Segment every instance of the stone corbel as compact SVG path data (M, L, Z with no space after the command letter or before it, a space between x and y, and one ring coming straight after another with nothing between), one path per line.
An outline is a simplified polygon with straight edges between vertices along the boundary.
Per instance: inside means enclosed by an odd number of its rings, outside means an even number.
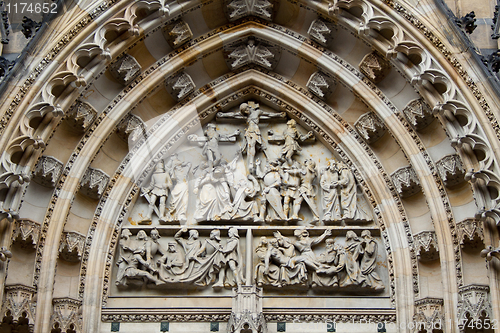
M364 139L366 141L370 144L374 143L379 139L385 134L387 130L383 122L372 112L368 112L360 116L358 120L355 122L354 126L359 133Z
M141 72L141 67L137 60L133 57L127 54L126 54L120 58L114 63L110 67L110 72L117 81L123 85L127 85L138 76Z
M432 333L434 329L439 330L444 330L444 324L445 322L443 309L444 299L427 297L422 299L415 301L415 314L413 318L415 325L419 325L415 328L419 332L423 332Z
M140 136L145 134L146 127L144 123L141 118L135 115L128 113L124 118L117 126L117 134L123 141L127 142L136 143Z
M92 105L86 102L77 101L70 109L67 113L66 119L66 123L71 127L80 132L85 132L90 126L93 122L97 116L97 112Z
M195 90L196 86L193 80L189 74L182 72L166 80L165 85L166 89L175 99L180 100L191 93Z
M109 176L101 170L89 167L83 177L80 183L80 192L85 195L93 199L99 199L103 193L106 187L109 180Z
M228 322L227 331L229 333L237 333L241 332L250 333L267 333L267 326L262 309L262 289L255 286L241 286L236 289L238 290L233 289L232 311L231 316Z
M272 20L273 10L273 5L272 1L268 0L230 0L226 2L227 4L227 17L231 22L243 17L252 15L268 20Z
M447 187L451 186L456 185L464 181L465 171L463 167L462 163L458 155L453 154L451 155L447 155L442 158L436 162L437 169L440 176L444 183Z
M325 21L321 19L315 19L311 24L308 30L308 33L311 39L317 42L322 45L327 46L332 39L332 31L336 28L334 28L332 23Z
M5 286L5 300L2 306L2 320L7 323L15 327L19 325L26 325L26 323L32 332L34 326L34 316L36 300L36 288L19 284L14 285L9 285Z
M383 56L376 52L373 52L366 55L362 60L359 65L359 70L370 80L374 83L377 84L383 80L389 73L391 69L391 65L389 61L384 58Z
M325 74L320 72L316 72L312 74L307 83L306 86L311 92L320 98L325 99L330 95L335 88L335 81L331 78Z
M59 257L64 260L70 262L77 262L81 260L82 255L85 242L85 236L79 233L75 232L64 232L61 238L59 249Z
M431 261L435 260L439 258L439 253L438 244L436 235L434 231L423 231L413 235L415 251L420 261Z
M193 38L193 34L188 24L182 20L180 20L170 24L169 24L163 29L163 33L165 38L169 44L174 49L184 44Z
M418 130L420 130L426 127L435 119L433 115L432 111L427 103L421 99L416 99L409 102L403 110L404 114L410 123Z
M63 163L57 159L51 156L42 156L38 162L36 166L34 174L32 178L35 182L45 187L54 188L59 179L63 169Z
M481 319L484 319L484 315L488 318L492 319L492 307L489 298L489 286L485 285L471 284L459 288L458 292L459 296L458 303L458 317L459 329L463 332L465 327L464 324L471 320L475 322L481 322Z
M21 219L19 220L15 220L15 224L12 239L13 244L19 244L23 248L36 248L38 243L40 232L40 224L35 221L27 219Z
M78 300L70 298L54 298L52 304L53 302L53 313L51 319L51 325L52 329L58 332L81 332L82 320L81 306L82 302Z
M401 197L406 198L411 196L419 192L420 192L420 184L418 178L414 169L410 166L406 167L402 167L398 169L391 174L391 177L397 190Z
M457 223L457 234L461 247L481 248L484 244L483 222L479 220L470 218L472 219L466 219L462 221Z
M264 67L264 68L273 70L277 65L281 56L281 50L280 46L271 44L254 38L250 38L242 42L237 42L227 46L224 49L227 64L233 70L249 64L255 64Z

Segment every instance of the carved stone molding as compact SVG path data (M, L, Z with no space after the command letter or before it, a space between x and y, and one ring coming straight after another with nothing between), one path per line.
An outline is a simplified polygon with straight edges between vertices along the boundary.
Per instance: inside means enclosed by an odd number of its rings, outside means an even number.
M460 183L464 181L465 171L459 156L455 154L447 155L442 158L436 162L437 169L440 176L446 186L452 186Z
M126 54L120 58L114 63L110 67L110 72L117 81L123 85L127 85L139 75L141 71L141 67L137 60L133 57L127 54Z
M51 319L51 325L52 329L58 332L63 332L67 333L72 332L81 332L82 320L81 307L82 301L70 298L54 298L52 302L53 304L53 313Z
M97 116L97 112L92 105L86 102L81 101L77 101L70 109L67 113L65 120L68 125L73 128L81 132L86 131L93 122Z
M372 112L368 112L360 116L358 120L356 121L354 125L356 129L359 133L369 144L373 143L379 139L385 134L387 130L383 122Z
M99 199L103 192L106 187L109 180L109 176L100 169L96 169L89 167L80 182L80 192L85 195L93 199Z
M390 62L377 52L373 52L366 55L362 60L359 65L359 70L370 80L376 84L382 81L387 75L391 71L391 66Z
M36 289L32 287L19 284L9 285L5 286L5 300L2 306L2 321L17 325L27 325L32 330L34 326L34 318L36 302L35 300Z
M462 331L463 328L461 324L467 322L468 318L474 321L479 321L485 317L492 319L492 309L491 302L489 298L489 286L486 285L470 284L459 288L458 292L459 296L458 303L458 317L459 327Z
M403 198L409 197L419 192L420 190L420 184L418 178L414 169L410 166L404 167L399 168L390 175L398 192Z
M327 98L332 92L335 88L335 81L331 78L325 74L320 72L314 72L310 77L306 85L307 89L320 98Z
M267 325L262 310L262 289L255 286L240 286L237 290L233 290L233 301L231 317L228 322L228 333L244 332L251 333L267 333Z
M172 96L178 100L180 100L191 93L195 90L196 86L193 80L189 74L183 72L178 74L173 77L166 80L165 86L167 90Z
M243 66L250 64L255 64L263 67L267 69L274 69L277 65L281 56L281 50L279 46L274 45L252 38L250 38L245 41L232 44L229 46L225 47L226 61L229 67L234 70Z
M35 221L27 219L20 220L15 220L14 231L13 230L12 240L13 244L20 244L21 248L26 248L31 247L36 248L39 239L40 231L40 224Z
M85 235L75 232L64 232L62 235L60 244L59 249L59 257L64 260L70 262L77 262L81 260L82 255L85 242Z
M418 130L420 130L426 127L435 119L430 108L426 102L422 99L416 99L409 102L403 110L403 112L409 122Z
M180 20L170 24L166 25L163 31L165 38L169 44L174 49L184 44L190 40L194 36L188 24L182 20Z
M141 118L133 114L129 113L124 118L117 126L117 134L123 141L135 143L141 136L141 135L145 134L146 127L144 123Z
M42 156L38 162L35 169L34 174L32 178L35 182L43 186L53 188L56 184L62 172L63 167L63 163L57 159L51 156Z
M420 261L430 261L435 260L439 258L439 251L437 239L436 235L434 231L423 231L413 235L415 251Z
M272 1L268 0L231 0L226 2L227 4L227 15L230 21L234 21L245 16L253 15L267 20L271 20L273 13L273 5Z
M311 39L317 42L322 45L326 46L332 39L332 32L334 28L332 24L321 19L315 19L311 24L308 30L308 33Z
M484 246L483 222L479 220L475 219L466 219L457 223L457 235L461 246L463 247L480 248Z
M434 329L439 329L444 330L443 326L445 321L443 310L443 299L439 298L434 298L428 297L415 301L415 314L413 318L416 328L418 332L423 332L432 333Z

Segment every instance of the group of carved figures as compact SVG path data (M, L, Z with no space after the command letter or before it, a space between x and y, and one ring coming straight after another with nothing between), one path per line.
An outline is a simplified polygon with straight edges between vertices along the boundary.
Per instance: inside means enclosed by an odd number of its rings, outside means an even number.
M217 113L217 118L246 121L243 146L229 164L223 159L219 146L219 142L235 142L240 134L239 129L229 135L220 134L213 123L208 123L204 136L188 135L188 141L202 145L202 153L206 160L198 167L194 168L196 175L193 192L196 196L195 221L243 220L241 221L269 222L300 221L299 212L305 201L312 215L311 223L319 223L321 209L324 222L343 220L366 220L369 216L357 205L357 187L353 172L345 163L331 160L326 168L321 171L319 179L316 162L308 158L302 163L293 158L302 150L298 143L315 140L312 131L302 136L297 129L295 120L288 120L286 128L280 136L270 130L268 143L282 144L281 155L275 158L268 156L266 143L261 134L259 126L259 120L286 119L286 113L271 113L262 111L255 103L242 103L238 112ZM154 210L159 217L160 223L179 222L186 222L188 205L189 188L187 179L192 163L179 161L177 154L173 154L167 164L160 160L156 166L149 186L142 189L142 195L149 201L149 209L145 221L150 221ZM242 153L247 155L246 173L237 167L238 161ZM316 205L316 184L318 180L322 192L321 208ZM265 166L256 155L259 150L266 158ZM170 204L167 209L167 198L170 194Z
M377 290L384 290L384 285L376 271L377 261L377 242L373 239L369 230L363 230L360 238L352 231L347 231L344 247L330 238L324 239L331 235L331 230L326 230L321 236L314 238L310 237L307 229L296 229L294 233L296 240L285 237L278 231L274 233L274 238L270 239L262 237L255 251L260 261L257 265L255 271L255 279L258 286L267 286L282 287L292 285L305 285L313 287L362 287ZM325 251L318 255L313 252L312 248L325 240Z
M140 230L134 238L129 229L123 229L119 243L118 258L116 265L118 266L116 282L117 286L126 287L130 283L141 286L145 282L149 284L163 285L175 283L192 284L199 286L206 286L211 285L215 288L232 287L242 285L244 281L241 268L242 261L239 242L238 230L234 228L228 229L228 240L222 244L220 230L215 229L210 233L210 237L202 242L199 238L198 230L182 228L174 236L175 241L169 242L166 250L159 242L160 235L157 229L152 229L149 238L144 230Z

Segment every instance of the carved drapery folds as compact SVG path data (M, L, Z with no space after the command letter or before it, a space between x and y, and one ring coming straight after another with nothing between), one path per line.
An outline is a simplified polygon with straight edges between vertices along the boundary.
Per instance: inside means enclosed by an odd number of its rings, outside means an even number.
M481 248L484 244L483 222L481 220L473 219L466 219L457 223L457 234L459 242L462 247L473 248Z
M416 99L409 102L403 110L404 114L410 123L418 130L420 130L426 127L435 119L430 108L426 102L422 99Z
M387 76L391 69L391 65L389 61L384 58L383 56L376 52L371 53L366 55L362 60L359 65L360 70L368 79L372 81L376 84L380 82Z
M83 331L81 329L82 323L81 307L82 301L70 298L54 298L52 302L53 304L53 313L51 318L51 322L52 332L63 333L78 333Z
M35 299L36 289L32 287L19 284L9 285L5 286L5 300L2 306L2 322L10 325L12 329L18 329L22 328L32 330L34 326L34 315L36 303Z
M93 122L97 116L97 112L92 105L86 102L81 101L77 100L67 113L65 119L66 123L71 127L80 132L83 132L87 130Z
M39 160L32 178L34 181L43 186L54 188L62 172L63 167L63 163L57 159L51 156L42 156Z
M463 331L469 320L483 323L484 319L487 318L492 319L492 309L491 302L489 298L489 286L486 285L470 284L459 288L458 293L459 297L458 302L458 321L460 330Z
M178 100L180 100L195 90L196 86L193 80L189 74L182 72L166 80L165 86L167 90L172 96Z
M126 54L120 58L114 63L110 67L110 72L117 81L123 85L127 85L138 76L141 72L141 67L137 60L131 55Z
M453 155L448 155L436 162L437 169L441 178L447 187L451 186L456 185L464 181L465 171L459 156L455 154L451 154Z
M38 242L40 231L40 224L32 220L26 219L22 219L20 220L15 220L15 224L12 239L13 244L19 244L23 248L29 248L31 247L36 248Z
M404 198L409 197L419 192L420 192L420 183L417 177L415 170L410 166L406 167L402 167L398 169L391 174L391 177L396 188L399 194Z
M373 143L379 139L385 134L387 130L382 120L380 120L373 112L369 112L360 116L358 120L356 121L354 125L356 129L360 134L369 144Z
M262 310L262 289L255 286L242 286L233 290L232 309L231 317L228 322L228 333L238 333L242 332L249 333L267 333L267 325Z
M146 128L144 123L141 118L133 114L129 113L124 118L117 126L117 133L120 138L124 141L133 143L137 141L140 137L140 136L145 134Z
M324 99L328 97L332 92L335 88L335 81L331 78L325 74L320 72L314 72L310 77L306 85L307 88L314 94L319 97Z
M421 332L432 333L436 330L444 330L444 318L443 305L444 301L440 298L434 298L428 297L415 301L415 314L413 320L416 326L416 332Z
M83 251L85 240L85 236L79 233L75 232L64 232L62 235L60 244L59 249L59 257L64 260L70 262L76 262L80 261Z
M311 39L317 42L322 45L326 46L332 39L332 33L334 29L333 24L329 22L325 21L321 19L315 19L311 24L308 30L308 33Z
M268 44L270 43L254 38L250 38L242 42L234 43L224 48L225 52L226 61L231 69L236 69L249 64L255 64L263 67L267 69L274 69L277 65L281 56L281 49L279 46Z
M259 17L268 20L272 20L273 10L273 2L270 0L227 0L227 15L230 21L234 21L242 17L251 15Z
M85 195L93 199L99 199L103 192L106 187L109 180L109 176L104 172L102 170L89 167L82 178L80 182L80 192Z
M439 249L436 235L434 231L423 231L413 235L415 251L420 261L431 261L435 260L439 258Z
M184 44L190 40L194 36L188 24L184 20L180 20L173 23L166 25L163 31L165 37L170 46L174 49Z

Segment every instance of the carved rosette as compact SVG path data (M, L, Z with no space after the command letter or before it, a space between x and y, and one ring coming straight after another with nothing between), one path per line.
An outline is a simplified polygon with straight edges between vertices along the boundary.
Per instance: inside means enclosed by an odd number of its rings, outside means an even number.
M462 163L458 155L454 154L451 155L447 155L438 161L436 163L437 168L440 176L446 186L452 186L460 183L464 181L465 171L463 167Z
M233 288L233 294L232 307L233 311L228 322L228 333L244 332L253 333L267 333L267 325L262 310L262 289L255 286L240 286L237 290Z
M141 67L137 60L130 55L126 54L120 58L114 63L110 66L110 72L117 81L123 85L127 85L138 76L141 72Z
M484 245L483 222L479 220L475 219L466 219L457 223L457 234L461 247L482 248Z
M492 319L492 307L489 298L489 286L486 285L470 284L459 288L458 292L459 296L458 305L458 316L459 328L463 330L463 323L466 323L469 318L474 321L480 321L486 317Z
M383 56L376 52L371 53L366 55L362 60L359 65L359 70L370 80L376 84L380 82L387 76L391 69L391 65L389 61L384 58Z
M439 251L437 239L436 235L434 231L423 231L413 235L415 251L420 261L431 261L435 260L439 258Z
M16 325L27 324L30 329L32 330L34 326L34 318L36 302L34 301L36 290L34 287L16 284L5 286L5 300L2 306L2 318L3 322L7 322Z
M195 90L196 86L193 80L189 74L182 72L172 77L167 79L165 85L166 89L172 96L178 100L180 100L191 93Z
M49 156L42 156L38 162L36 166L34 174L32 178L35 182L43 186L54 188L62 172L63 167L63 163L57 159L53 157Z
M136 142L143 133L145 133L146 126L145 125L141 118L135 115L129 113L125 117L119 124L117 127L117 133L120 138L126 142L132 142L132 143Z
M80 192L85 195L93 199L99 199L103 192L106 187L109 180L109 176L104 172L102 170L89 167L83 177L80 183Z
M373 143L379 139L385 134L387 129L382 121L375 115L371 111L360 116L358 120L356 121L354 125L356 129L359 133L369 144Z
M86 102L80 101L77 100L67 113L65 120L68 125L78 131L83 132L87 130L93 122L97 116L97 112L92 105Z
M259 17L268 20L272 20L273 8L273 3L268 0L227 0L227 14L229 21L234 21L240 18L251 15Z
M31 247L36 248L39 239L40 229L40 224L32 220L26 219L16 220L12 237L13 244L19 243L22 248L27 248Z
M316 72L312 74L307 83L306 86L312 93L321 98L327 98L335 88L335 84L334 80L329 77L325 74L320 72Z
M418 178L414 169L410 166L406 167L402 167L398 169L391 174L391 177L398 192L403 198L409 197L419 192L420 190L420 184Z
M434 119L434 117L430 108L426 102L422 99L416 99L409 102L403 110L404 114L410 123L418 130L420 130L428 126Z
M332 39L332 34L331 34L334 29L332 26L332 24L321 19L315 19L311 24L308 30L308 33L311 39L317 42L322 45L326 46Z
M70 298L54 298L52 302L53 304L53 313L51 319L51 323L52 329L58 332L81 332L82 320L81 310L81 306L82 302L78 300Z
M170 24L166 25L163 31L165 38L169 44L174 49L184 44L193 38L193 34L188 24L182 20L180 20Z
M79 233L75 232L64 232L61 238L59 249L59 257L64 260L70 262L76 262L80 261L83 251L85 240L85 236Z
M233 70L249 64L255 64L263 67L267 69L274 69L277 65L281 56L281 48L278 46L269 44L269 43L252 38L248 38L246 41L234 43L224 48L226 61L229 67Z
M444 322L443 303L444 305L443 299L439 298L434 298L428 297L415 301L415 314L413 318L416 328L418 332L423 332L432 333L434 329L439 329L443 330Z

